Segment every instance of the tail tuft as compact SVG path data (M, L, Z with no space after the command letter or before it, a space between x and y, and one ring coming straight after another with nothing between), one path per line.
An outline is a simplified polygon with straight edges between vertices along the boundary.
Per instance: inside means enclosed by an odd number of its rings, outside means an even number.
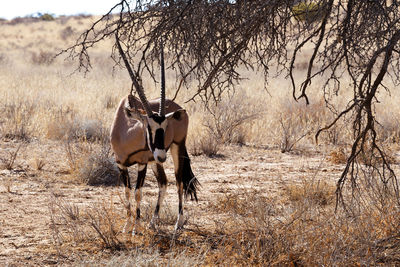
M189 155L188 154L186 149L184 146L183 167L183 175L182 179L185 196L186 198L189 194L191 198L191 200L196 200L196 202L198 201L197 196L197 192L198 188L200 185L200 183L194 175L191 168Z

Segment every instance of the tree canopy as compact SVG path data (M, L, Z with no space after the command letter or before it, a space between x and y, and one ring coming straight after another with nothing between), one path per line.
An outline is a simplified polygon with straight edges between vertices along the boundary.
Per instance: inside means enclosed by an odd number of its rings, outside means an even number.
M349 178L354 189L357 184L357 176L361 172L360 155L376 158L377 164L368 167L368 175L375 177L386 187L398 194L397 180L384 152L377 141L375 105L378 101L377 94L380 90L389 90L384 81L389 80L397 87L400 82L400 10L398 1L370 0L363 1L349 0L317 0L313 1L271 0L235 1L221 0L207 1L201 0L185 1L181 0L125 1L120 2L82 34L74 46L67 49L72 57L78 57L81 68L87 70L91 67L89 51L94 44L107 38L114 38L115 33L119 36L130 59L136 58L135 71L139 77L146 71L153 77L159 65L160 49L162 42L167 52L167 67L179 73L181 86L188 87L190 82L195 81L197 87L193 89L192 99L201 99L206 103L219 100L224 92L231 90L242 77L238 70L239 66L262 72L268 82L271 67L275 67L279 73L286 75L291 80L293 97L298 101L303 99L308 105L310 84L317 76L322 77L324 82L322 88L326 104L336 116L332 123L319 130L317 134L334 126L337 121L349 116L353 123L354 138L350 154L341 177L338 181L338 200L342 197L341 190ZM299 54L307 46L313 47L308 59L306 75L299 80L295 75ZM352 96L343 110L336 110L330 102L331 97L343 90L352 90ZM116 62L120 62L118 51L114 48L113 56Z

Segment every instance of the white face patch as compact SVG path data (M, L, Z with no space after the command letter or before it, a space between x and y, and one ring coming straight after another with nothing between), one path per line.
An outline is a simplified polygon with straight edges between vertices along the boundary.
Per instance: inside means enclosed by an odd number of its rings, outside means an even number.
M166 153L165 149L160 149L156 148L153 154L156 161L160 163L161 163L165 162L166 158Z
M166 152L164 146L164 140L159 139L165 137L165 131L167 127L168 123L168 119L165 119L160 123L157 122L157 117L154 121L154 118L149 118L148 120L148 124L150 129L148 129L147 140L151 151L152 151L155 161L161 163L165 162L166 158Z

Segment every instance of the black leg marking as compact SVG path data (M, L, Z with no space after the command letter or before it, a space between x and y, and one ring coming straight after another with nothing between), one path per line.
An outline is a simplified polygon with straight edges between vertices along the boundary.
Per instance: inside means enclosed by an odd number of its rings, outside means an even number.
M150 223L150 227L154 228L157 223L159 215L160 208L166 194L167 180L162 164L156 163L152 166L152 168L158 182L159 190L158 198L153 217Z
M128 170L127 168L123 168L123 169L119 167L118 168L120 172L120 176L119 176L123 183L125 187L129 187L127 188L131 189L131 184L129 175Z
M136 207L136 218L137 220L140 219L140 204L142 197L142 191L141 191L144 184L144 182L147 170L147 164L139 164L138 167L138 172L135 190L135 198L137 206Z

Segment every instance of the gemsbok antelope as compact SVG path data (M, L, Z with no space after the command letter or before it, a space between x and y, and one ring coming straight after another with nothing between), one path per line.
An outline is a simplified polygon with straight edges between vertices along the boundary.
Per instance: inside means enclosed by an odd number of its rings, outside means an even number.
M165 77L163 49L161 49L161 95L160 99L147 101L144 91L137 74L133 72L123 50L116 34L116 44L138 94L140 100L130 94L122 99L117 109L111 130L111 145L120 173L120 177L125 186L127 220L124 229L124 233L132 233L134 225L139 225L140 215L140 204L142 197L142 191L148 164L150 163L157 180L159 189L158 199L150 225L153 229L159 220L159 210L165 196L167 184L167 179L164 171L163 164L166 160L166 151L170 150L173 159L179 203L177 220L175 230L180 229L184 224L183 209L183 194L191 196L191 200L197 200L197 188L199 184L192 171L185 143L188 129L188 116L185 110L174 102L165 98ZM127 167L138 163L138 172L135 190L136 210L136 221L133 225L133 219L130 200L131 184Z

